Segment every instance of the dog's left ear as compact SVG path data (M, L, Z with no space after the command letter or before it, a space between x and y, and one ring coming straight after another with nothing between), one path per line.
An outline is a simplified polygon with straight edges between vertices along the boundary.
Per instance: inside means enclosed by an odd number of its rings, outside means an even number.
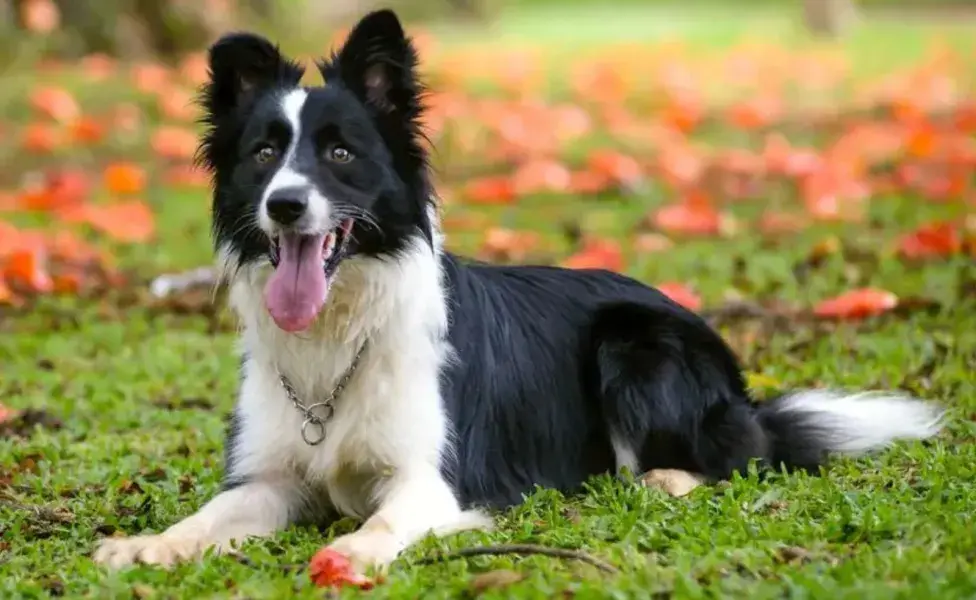
M364 103L383 114L398 113L403 117L414 106L417 85L414 71L417 59L415 50L407 37L396 14L392 10L386 9L368 14L360 20L352 30L342 48L330 63L323 63L319 65L326 81L337 75L346 87L355 93Z

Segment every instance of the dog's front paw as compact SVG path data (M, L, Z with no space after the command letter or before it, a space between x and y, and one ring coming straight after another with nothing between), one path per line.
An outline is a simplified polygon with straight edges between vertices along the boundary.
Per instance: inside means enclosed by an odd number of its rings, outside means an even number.
M390 532L379 530L361 530L340 537L333 541L328 547L348 558L357 574L366 574L367 570L371 568L381 572L395 560L402 548L398 539Z
M180 537L163 534L106 539L99 544L93 556L95 562L113 569L117 569L136 564L154 565L168 568L179 562L190 560L200 556L209 546L203 539L190 537Z

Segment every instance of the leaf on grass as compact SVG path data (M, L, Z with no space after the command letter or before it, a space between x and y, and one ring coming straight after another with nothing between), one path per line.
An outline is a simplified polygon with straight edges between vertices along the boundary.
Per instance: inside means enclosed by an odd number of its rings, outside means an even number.
M675 302L692 311L699 311L703 305L700 297L686 285L678 282L667 282L656 285L657 289L663 293Z
M462 194L470 203L486 205L501 204L511 204L516 198L514 185L510 177L498 176L492 176L469 180L463 189Z
M963 241L958 227L951 223L945 222L937 222L923 225L911 233L907 234L900 239L898 245L899 256L910 260L930 258L942 258L954 255L961 250Z
M116 194L135 194L140 193L145 189L146 181L146 174L143 168L135 164L127 162L117 162L107 166L104 171L103 176L104 185L109 192Z
M623 270L624 265L622 251L618 243L613 240L597 238L590 238L585 240L582 248L577 252L566 259L561 263L563 267L575 269L603 269L619 272Z
M814 307L814 314L820 318L843 319L859 319L884 313L894 309L898 304L898 297L890 291L873 288L863 288L848 292L821 302Z
M43 247L30 246L12 251L6 258L2 273L6 280L12 284L21 286L31 292L46 293L54 291L54 283L47 269L47 259L46 252Z
M80 106L72 94L62 88L51 86L43 86L31 91L30 101L33 108L45 117L60 123L69 123L75 121L81 114Z
M192 159L195 153L197 145L197 136L195 132L189 129L175 126L161 126L152 134L151 146L156 155L160 158L183 161Z
M155 233L155 221L152 211L144 202L137 200L132 200L124 202L106 205L86 205L66 218L88 223L96 230L119 242L138 243L149 241Z
M688 202L684 202L663 207L657 211L653 218L653 225L664 232L688 235L701 235L705 236L716 235L720 232L722 220L720 215L713 207L706 203Z
M366 590L373 588L375 583L370 579L355 572L351 562L346 556L328 547L323 547L312 558L309 565L309 574L312 581L317 587L336 587L351 586Z

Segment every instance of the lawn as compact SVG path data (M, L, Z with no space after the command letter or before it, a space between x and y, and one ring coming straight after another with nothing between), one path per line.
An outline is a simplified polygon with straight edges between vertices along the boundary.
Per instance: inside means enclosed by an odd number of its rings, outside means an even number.
M498 531L427 540L403 554L371 596L392 598L517 597L973 598L976 594L976 532L970 522L976 499L976 194L973 143L974 29L868 22L848 40L832 43L806 41L788 15L772 11L707 14L635 7L609 13L571 12L557 29L551 9L526 10L503 18L491 32L427 27L429 69L438 104L437 159L449 246L458 252L500 260L603 264L692 297L741 356L758 398L799 386L902 389L949 407L948 429L931 443L900 444L869 458L836 460L821 476L750 473L676 499L624 479L596 478L578 498L540 489L518 507L497 516ZM341 520L326 531L300 527L242 547L242 557L214 557L167 572L146 567L110 574L91 563L90 551L99 536L159 531L203 505L220 487L224 419L234 402L238 366L233 320L199 290L161 301L148 296L147 283L156 275L209 263L207 188L183 170L192 149L158 125L190 131L193 118L162 98L190 88L192 62L177 74L109 65L102 80L93 61L42 70L29 57L5 78L0 127L0 224L77 231L81 239L108 254L126 281L101 281L73 250L62 265L50 257L55 288L72 293L53 293L13 267L12 229L0 229L0 258L13 294L0 304L0 406L16 411L0 419L0 598L60 596L110 598L323 597L303 568L315 550L356 523ZM776 180L765 132L782 131L802 161L802 146L844 164L863 160L872 171L853 169L870 190L864 197L832 179L816 193L795 185L796 172L784 167ZM583 107L592 124L579 130L557 119L558 161L532 135L502 137L504 114L520 118L530 133L533 118L554 118L537 103L500 99L533 86L549 91L548 100ZM565 558L505 555L420 564L424 559L465 547L523 542L583 551L615 566L616 574ZM866 318L829 321L811 312L824 299L865 287L891 292L900 302ZM854 107L850 98L890 74L914 74L885 108ZM894 151L882 142L837 142L868 121L905 133ZM704 108L673 90L661 93L667 65L685 66ZM772 91L788 101L770 114L751 104L733 117L720 107ZM928 113L945 81L954 82L972 112L943 106L938 117ZM116 206L136 200L151 209L151 221L138 211L113 221L78 208ZM69 114L64 101L37 100L39 86L69 90L82 116ZM762 67L750 83L728 83L733 63ZM491 52L526 52L529 68L506 68ZM817 65L830 81L828 94L804 88ZM737 147L765 166L742 167L747 160L709 151ZM691 177L676 159L713 165ZM594 159L593 148L613 148L610 160ZM937 222L937 234L903 237ZM471 94L496 98L496 104L472 102ZM684 207L674 219L659 216L670 207ZM674 125L665 135L649 125Z

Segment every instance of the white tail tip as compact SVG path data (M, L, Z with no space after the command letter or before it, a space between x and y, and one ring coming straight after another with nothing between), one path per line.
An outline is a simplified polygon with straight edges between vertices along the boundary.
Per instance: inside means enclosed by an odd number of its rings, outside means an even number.
M941 406L904 395L886 392L867 392L848 394L824 390L806 390L793 393L783 398L776 411L801 414L813 427L823 431L824 443L830 451L854 455L882 448L897 440L929 438L938 433L942 427L945 411Z

